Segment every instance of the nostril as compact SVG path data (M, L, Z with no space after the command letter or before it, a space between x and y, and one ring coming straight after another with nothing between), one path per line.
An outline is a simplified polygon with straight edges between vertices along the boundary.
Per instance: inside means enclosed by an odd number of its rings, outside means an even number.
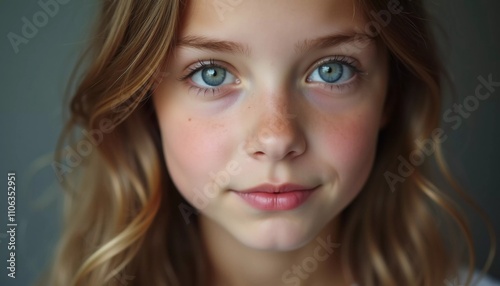
M261 151L257 151L253 153L252 157L257 160L262 160L262 159L267 157L266 153Z

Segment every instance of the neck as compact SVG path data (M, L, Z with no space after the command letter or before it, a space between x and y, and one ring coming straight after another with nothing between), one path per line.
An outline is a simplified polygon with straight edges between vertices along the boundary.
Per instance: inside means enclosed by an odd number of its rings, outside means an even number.
M339 250L335 249L340 246L337 233L338 225L338 219L332 220L321 232L317 237L298 249L291 251L266 251L258 250L245 246L219 225L203 215L200 218L200 231L206 251L212 279L211 285L216 286L225 285L242 286L265 285L299 285L303 286L324 285L349 285L342 275Z

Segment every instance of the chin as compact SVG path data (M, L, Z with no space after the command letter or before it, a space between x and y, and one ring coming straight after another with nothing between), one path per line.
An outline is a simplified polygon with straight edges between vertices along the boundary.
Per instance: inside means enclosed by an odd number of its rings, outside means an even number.
M235 230L232 235L244 245L257 250L268 251L292 251L300 248L307 244L315 238L318 233L320 228L305 224L280 218L272 218L255 224L240 231Z

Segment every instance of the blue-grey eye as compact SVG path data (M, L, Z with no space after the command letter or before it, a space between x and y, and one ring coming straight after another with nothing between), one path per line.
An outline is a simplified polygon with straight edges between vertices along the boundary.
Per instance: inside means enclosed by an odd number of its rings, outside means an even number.
M314 70L310 77L309 76L308 81L313 82L324 82L334 84L339 84L349 80L355 75L353 68L345 64L337 62L332 62L323 64Z
M192 75L191 80L196 84L201 87L207 87L207 88L220 86L220 85L229 83L233 83L235 80L234 76L225 69L221 67L214 66L210 66L201 69Z
M217 67L212 67L208 68L204 68L202 71L202 78L205 83L211 86L217 86L223 83L226 76L226 72L224 69Z

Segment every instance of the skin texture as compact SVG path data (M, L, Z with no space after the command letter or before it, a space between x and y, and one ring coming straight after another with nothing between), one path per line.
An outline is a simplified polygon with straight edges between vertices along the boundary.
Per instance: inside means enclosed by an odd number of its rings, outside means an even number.
M181 43L169 58L165 69L168 75L154 92L153 98L161 131L166 164L177 189L189 202L200 210L201 233L214 271L213 285L323 285L336 281L336 285L349 285L340 274L342 270L334 252L326 261L319 262L313 272L307 275L291 274L295 279L285 281L283 273L312 256L320 238L338 239L336 217L360 192L372 169L378 133L383 123L388 76L386 50L375 41L361 37L348 43L308 47L312 39L333 35L353 36L366 25L366 21L349 0L278 0L274 1L252 0L233 3L229 10L214 6L215 1L190 1L179 36ZM233 192L254 187L264 183L276 184L291 183L318 188L300 208L286 211L261 211L250 206ZM327 85L311 77L321 60L346 59L360 71L341 83ZM233 76L215 90L199 90L199 77L186 77L199 61L209 64L211 59ZM192 47L194 37L220 41L230 41L241 45L240 49L229 50L230 45L211 45L212 49Z

